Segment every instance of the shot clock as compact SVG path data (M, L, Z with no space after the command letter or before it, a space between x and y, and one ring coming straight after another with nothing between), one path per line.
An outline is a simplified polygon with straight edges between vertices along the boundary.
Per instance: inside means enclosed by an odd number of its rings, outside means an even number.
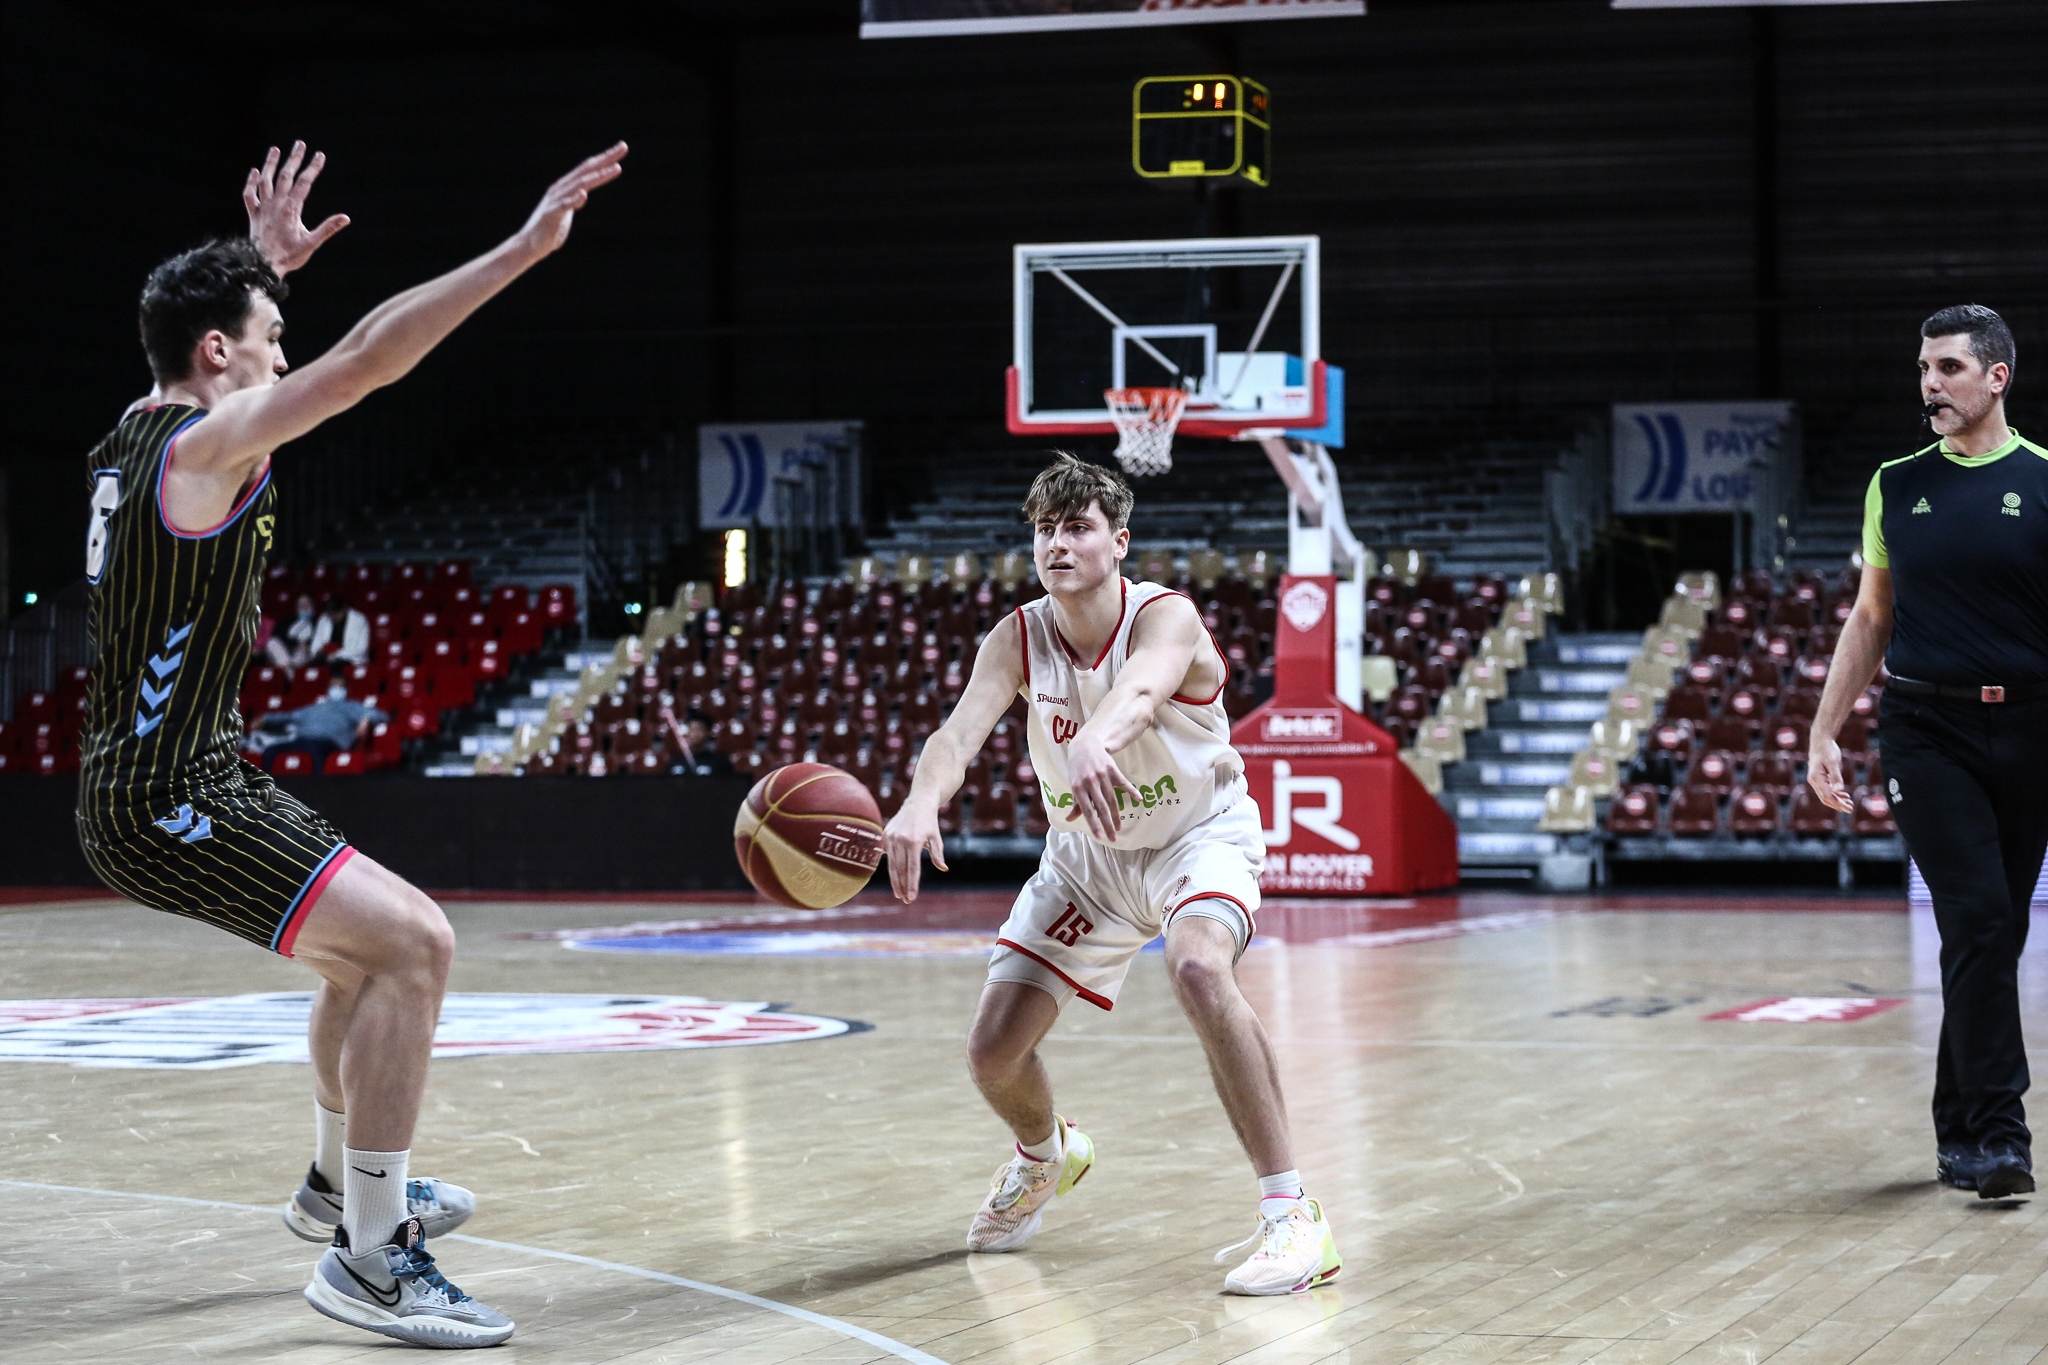
M1141 177L1158 180L1205 178L1219 180L1239 178L1262 187L1270 182L1270 93L1260 83L1231 75L1148 77L1139 81L1133 91L1133 167Z

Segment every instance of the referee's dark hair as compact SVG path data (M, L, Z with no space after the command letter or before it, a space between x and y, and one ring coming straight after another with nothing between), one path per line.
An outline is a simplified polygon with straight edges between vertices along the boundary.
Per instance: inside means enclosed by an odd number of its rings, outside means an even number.
M142 343L154 377L161 383L175 382L189 377L194 346L211 330L238 335L253 309L252 291L260 291L279 303L287 297L288 289L249 238L215 239L163 262L150 275L141 294L139 317Z
M1967 334L1971 352L1986 371L1994 364L2005 363L2010 375L2016 372L2016 345L2012 332L2000 315L1989 307L1976 304L1962 304L1941 309L1923 323L1920 334L1925 338ZM2006 393L2010 394L2011 380L2009 376Z

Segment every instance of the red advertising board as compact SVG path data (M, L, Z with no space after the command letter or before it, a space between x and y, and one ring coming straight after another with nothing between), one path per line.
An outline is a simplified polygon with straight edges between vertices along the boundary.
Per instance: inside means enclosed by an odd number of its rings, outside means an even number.
M1275 633L1275 694L1233 727L1233 743L1245 759L1248 788L1264 814L1267 861L1260 888L1268 895L1396 895L1457 884L1457 837L1455 823L1398 757L1398 746L1387 733L1335 697L1335 579L1327 576L1287 576L1280 585Z

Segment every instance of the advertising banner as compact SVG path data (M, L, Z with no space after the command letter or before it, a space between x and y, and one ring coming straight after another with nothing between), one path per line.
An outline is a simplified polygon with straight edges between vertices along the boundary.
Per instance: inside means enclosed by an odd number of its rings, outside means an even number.
M699 475L700 529L721 529L777 523L776 480L795 480L807 502L805 522L860 524L859 488L860 422L828 422L719 424L699 426Z
M1613 410L1613 504L1616 513L1670 513L1751 511L1775 483L1776 466L1790 458L1797 441L1795 407L1789 402L1749 402L1725 403L1617 404Z

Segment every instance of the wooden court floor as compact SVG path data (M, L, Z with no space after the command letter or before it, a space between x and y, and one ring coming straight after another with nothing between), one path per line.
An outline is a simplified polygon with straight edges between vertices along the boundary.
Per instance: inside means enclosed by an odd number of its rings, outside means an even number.
M1008 1140L977 1100L959 1054L982 974L973 944L999 920L1006 896L935 896L907 916L870 903L834 920L764 921L734 902L453 901L460 943L455 992L682 995L763 1003L873 1027L808 1041L697 1050L467 1056L436 1061L412 1169L474 1187L481 1204L464 1237L437 1244L450 1276L520 1322L503 1362L1428 1362L2022 1362L2048 1349L2048 1236L2035 1201L1992 1205L1934 1186L1926 1104L1938 1018L1931 925L1898 902L1701 896L1599 900L1467 895L1377 906L1270 906L1240 976L1278 1042L1305 1178L1332 1213L1348 1267L1333 1287L1286 1299L1225 1298L1211 1252L1249 1232L1255 1190L1155 954L1141 958L1113 1016L1074 1005L1045 1050L1067 1112L1096 1137L1100 1164L1023 1254L969 1257L962 1233ZM289 1061L212 1069L109 1067L0 1059L0 1361L373 1361L405 1349L327 1322L298 1297L318 1249L289 1237L274 1215L310 1158L307 1071ZM306 989L307 973L200 926L106 900L0 905L0 1000L222 997ZM802 935L850 929L861 956L595 951L567 946L557 932L709 919L723 931ZM2030 963L2026 1003L2039 1018L2045 979ZM590 937L692 939L675 928ZM927 940L952 955L905 955Z

